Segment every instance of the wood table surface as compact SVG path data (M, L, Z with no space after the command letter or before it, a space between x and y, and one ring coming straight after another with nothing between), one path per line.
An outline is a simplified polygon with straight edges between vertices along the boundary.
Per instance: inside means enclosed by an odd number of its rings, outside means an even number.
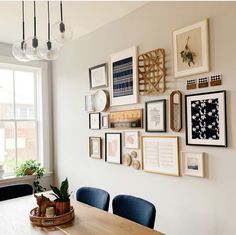
M37 206L34 196L30 195L31 196L22 197L14 199L3 201L0 202L0 235L25 235L44 234L61 235L65 234L70 235L136 235L161 235L162 233L148 228L108 212L103 211L74 200L71 201L75 211L75 219L68 223L59 226L49 227L39 227L32 225L29 219L29 213L31 209Z

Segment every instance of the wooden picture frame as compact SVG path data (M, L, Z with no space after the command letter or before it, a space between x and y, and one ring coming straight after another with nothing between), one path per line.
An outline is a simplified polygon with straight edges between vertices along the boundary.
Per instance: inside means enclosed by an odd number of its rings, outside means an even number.
M166 132L166 100L164 99L160 100L157 100L149 101L145 103L145 131L148 132Z
M108 85L107 72L107 63L105 63L89 68L89 79L90 89L96 89L109 86Z
M109 118L110 120L110 128L124 129L137 128L143 128L143 109L133 109L129 110L115 111L110 112Z
M182 93L179 91L173 91L170 95L170 127L172 131L179 132L182 128Z
M89 129L95 130L99 130L101 127L100 118L101 114L99 113L89 113Z
M128 149L138 149L139 147L139 131L125 131L124 134L124 147Z
M223 91L218 91L202 93L186 95L185 98L186 127L186 145L208 146L221 147L227 147L227 124L226 101L226 90L221 90Z
M109 120L109 115L107 114L103 115L102 114L101 121L101 125L102 129L108 129L110 127Z
M111 102L111 106L125 105L129 104L133 104L137 103L138 99L138 92L137 69L137 47L132 47L117 53L110 55L110 70L111 74L110 79L111 79L110 84L111 84L110 89Z
M208 24L208 19L204 20L194 24L175 31L173 33L173 42L174 64L174 75L176 78L181 77L208 72L209 72L210 68L209 64L209 47Z
M178 137L174 136L143 136L142 139L142 166L144 171L154 173L170 175L175 176L179 176L179 156L178 141Z
M105 133L105 161L111 163L122 164L122 138L121 133Z
M102 159L102 141L101 137L89 137L89 157L97 159Z
M204 162L204 153L200 152L201 153L193 152L182 152L182 158L183 174L185 175L199 177L204 177L204 167L205 169Z

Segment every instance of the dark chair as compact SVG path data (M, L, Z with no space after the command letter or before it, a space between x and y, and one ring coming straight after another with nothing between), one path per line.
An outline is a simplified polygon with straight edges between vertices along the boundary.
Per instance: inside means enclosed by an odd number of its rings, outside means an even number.
M33 189L31 185L27 184L18 184L14 185L4 186L0 187L0 201L11 199L15 198L29 195L33 194Z
M155 220L156 212L155 206L151 203L147 201L140 198L135 197L127 195L117 195L113 200L112 205L113 209L113 213L120 216L138 223L150 228L153 229Z
M91 206L101 209L105 211L108 211L109 205L110 197L109 193L101 189L89 187L83 187L79 189L78 188L76 195L76 199L81 202L85 203Z

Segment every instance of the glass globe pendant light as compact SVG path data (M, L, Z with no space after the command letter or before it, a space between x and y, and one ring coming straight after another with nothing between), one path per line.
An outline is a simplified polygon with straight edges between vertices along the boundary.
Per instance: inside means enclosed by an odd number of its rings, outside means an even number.
M63 45L64 44L69 41L73 38L73 30L71 26L65 24L63 20L63 12L62 1L60 1L60 9L61 21L57 22L53 25L52 32L53 37L58 43Z
M26 53L27 57L31 60L40 60L39 47L39 40L36 35L36 22L37 24L36 17L36 4L34 0L34 36L27 39L26 44Z
M16 60L25 62L29 61L29 59L26 55L26 50L25 52L26 47L25 36L25 30L24 13L24 1L22 1L22 40L17 42L13 44L12 49L12 53Z
M43 43L42 48L41 46L39 50L41 58L47 60L56 60L59 55L59 51L60 49L58 45L55 41L51 41L50 28L50 10L49 1L47 1L48 15L48 39L47 41Z

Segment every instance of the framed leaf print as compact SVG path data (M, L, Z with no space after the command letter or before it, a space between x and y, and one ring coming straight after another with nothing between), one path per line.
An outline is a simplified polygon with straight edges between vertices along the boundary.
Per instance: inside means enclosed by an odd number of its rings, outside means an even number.
M217 91L213 92L203 93L198 94L186 95L185 97L186 119L186 144L189 145L212 146L219 147L227 147L227 128L226 105L226 91Z

